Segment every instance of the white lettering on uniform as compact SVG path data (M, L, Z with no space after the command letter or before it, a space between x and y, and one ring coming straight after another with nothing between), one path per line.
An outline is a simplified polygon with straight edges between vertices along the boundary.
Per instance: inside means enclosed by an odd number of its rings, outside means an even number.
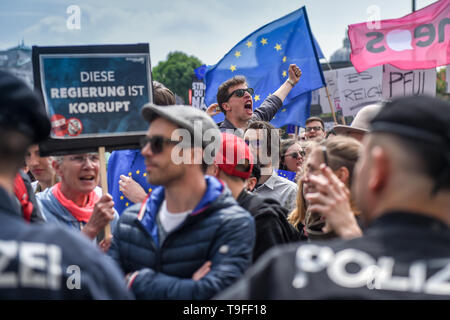
M400 263L396 270L408 270L408 276L393 275L396 262L393 257L382 256L377 261L366 252L355 249L345 249L336 253L329 247L310 244L300 246L297 250L295 260L297 271L291 284L296 288L304 288L308 283L309 273L317 273L326 269L329 278L338 285L347 288L358 288L366 286L370 289L422 293L436 295L450 295L450 259L417 260L407 264ZM359 271L350 273L347 267L351 264L356 265ZM432 275L427 280L427 273ZM438 271L432 274L432 270Z
M19 243L15 241L0 241L0 288L13 288L22 287L57 290L60 289L62 272L61 265L61 259L62 255L61 248L55 245L49 245L42 243L37 243L25 242ZM15 266L13 271L6 271L11 264Z
M0 287L17 287L18 283L18 279L16 274L13 271L9 272L5 271L8 266L10 261L16 257L18 249L18 244L14 241L0 241Z
M371 256L364 252L354 249L346 249L336 253L336 254L332 264L327 269L328 276L336 283L344 287L353 288L361 287L367 284L369 278L372 273L372 269L370 267L375 264L375 260ZM353 273L347 273L346 266L351 263L358 264L361 269L359 272Z

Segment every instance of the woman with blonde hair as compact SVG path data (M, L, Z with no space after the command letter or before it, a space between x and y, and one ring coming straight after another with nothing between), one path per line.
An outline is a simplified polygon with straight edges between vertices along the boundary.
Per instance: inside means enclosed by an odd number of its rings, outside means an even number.
M319 212L313 212L308 209L308 195L312 195L316 192L314 184L310 180L312 175L322 175L321 164L324 164L330 168L339 181L343 184L342 189L348 190L351 184L353 169L358 159L361 147L361 143L352 138L343 136L335 136L321 142L313 146L310 154L305 164L305 173L298 183L299 189L297 196L297 208L291 212L288 218L289 222L298 229L302 228L305 234L310 240L333 238L339 236L327 222L324 216ZM348 207L355 216L359 216L359 210L355 207L348 191Z

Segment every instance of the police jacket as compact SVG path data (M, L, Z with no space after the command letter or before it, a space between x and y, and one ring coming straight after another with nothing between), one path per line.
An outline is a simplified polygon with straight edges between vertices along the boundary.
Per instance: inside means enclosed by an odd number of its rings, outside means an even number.
M208 299L224 289L240 278L251 263L255 235L253 219L248 212L238 205L227 188L214 177L206 176L207 191L197 206L178 227L167 234L163 241L159 238L159 220L157 215L164 198L164 187L155 188L146 202L132 206L123 212L113 233L113 240L108 254L117 261L125 274L131 274L129 284L137 299ZM212 262L211 270L199 281L192 280L192 276L207 260Z
M366 231L363 237L347 241L341 240L287 246L281 249L277 248L270 251L250 270L244 279L216 298L221 299L450 299L450 228L442 222L421 214L402 212L391 212L377 219Z
M21 217L18 204L4 189L0 188L0 299L128 299L133 297L126 288L123 275L117 266L92 245L88 239L83 236L56 226L44 224L30 224L24 221Z

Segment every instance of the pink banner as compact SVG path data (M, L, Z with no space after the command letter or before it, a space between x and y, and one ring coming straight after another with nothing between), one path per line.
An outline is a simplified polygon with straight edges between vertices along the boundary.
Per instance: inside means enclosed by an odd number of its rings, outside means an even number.
M388 63L400 69L427 69L450 64L450 0L441 0L413 13L398 19L383 20L376 23L362 23L349 25L348 33L352 49L351 60L356 70L360 72L372 67Z

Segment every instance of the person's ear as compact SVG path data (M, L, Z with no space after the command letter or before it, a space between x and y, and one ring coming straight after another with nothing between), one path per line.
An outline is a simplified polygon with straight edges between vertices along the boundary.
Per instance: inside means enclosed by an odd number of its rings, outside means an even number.
M251 177L246 180L246 184L245 187L246 187L248 191L253 191L253 190L255 187L257 183L257 181L256 177Z
M222 106L223 110L225 110L227 112L231 111L231 107L228 102L224 102L223 104L222 102Z
M57 176L62 176L62 163L54 159L52 159L52 163L51 164L53 169Z
M344 167L340 167L335 173L339 180L343 182L344 184L348 186L349 185L349 181L350 173L348 169L349 168L342 166Z
M384 149L379 146L377 146L372 149L370 154L372 159L371 160L372 162L371 171L369 174L368 187L375 192L379 192L385 187L388 182L391 168L390 169L391 164L389 156Z

